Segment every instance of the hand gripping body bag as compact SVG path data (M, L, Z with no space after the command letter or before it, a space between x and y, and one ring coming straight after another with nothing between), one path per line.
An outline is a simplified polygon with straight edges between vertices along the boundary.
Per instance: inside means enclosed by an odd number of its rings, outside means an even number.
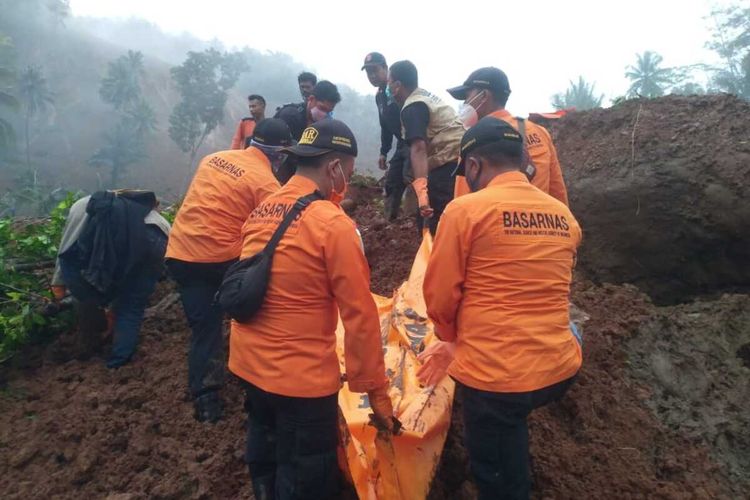
M286 215L262 251L248 258L242 259L231 266L227 271L215 297L215 301L228 316L241 323L247 323L262 307L269 282L274 252L287 229L297 217L303 211L314 201L323 199L322 195L316 191L297 200L290 211Z

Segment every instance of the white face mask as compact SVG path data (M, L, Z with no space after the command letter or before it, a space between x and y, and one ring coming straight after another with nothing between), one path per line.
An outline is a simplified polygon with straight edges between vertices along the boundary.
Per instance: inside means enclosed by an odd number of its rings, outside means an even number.
M479 118L476 108L470 103L475 100L480 96L484 94L484 91L483 91L476 94L470 101L466 103L462 103L459 109L458 113L458 117L461 121L465 129L469 130L468 129L472 127L478 122Z
M466 103L462 103L459 108L458 117L462 123L465 129L467 130L474 126L478 121L478 114L475 108L471 105Z

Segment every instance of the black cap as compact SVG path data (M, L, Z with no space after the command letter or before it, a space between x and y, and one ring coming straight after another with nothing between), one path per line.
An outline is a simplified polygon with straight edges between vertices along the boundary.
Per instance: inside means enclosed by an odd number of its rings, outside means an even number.
M376 66L380 65L387 66L385 57L380 53L376 52L372 52L367 54L365 58L364 63L361 70L365 70L368 66Z
M305 157L313 157L332 152L340 152L357 157L357 143L354 135L348 126L341 121L333 119L323 119L306 128L303 132L299 141L296 145L283 149L282 151L298 156Z
M288 146L294 143L287 123L280 119L274 118L262 119L256 125L252 136L252 140L260 144L270 146Z
M454 98L460 100L465 100L467 92L471 88L489 89L493 94L500 95L504 94L509 95L511 91L509 85L508 79L505 73L500 69L493 67L485 67L472 72L466 80L463 85L448 89L447 92Z
M479 147L494 143L502 144L504 150L508 155L513 156L522 157L523 153L523 139L518 131L505 121L489 116L481 119L465 133L461 140L460 147L460 156L458 165L452 175L465 175L464 162L469 153Z

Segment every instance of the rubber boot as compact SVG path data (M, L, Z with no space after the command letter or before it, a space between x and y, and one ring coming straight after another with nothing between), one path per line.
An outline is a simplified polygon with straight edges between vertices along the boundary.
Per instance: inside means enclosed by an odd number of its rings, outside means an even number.
M98 302L91 300L78 302L77 310L78 316L78 337L77 341L78 347L78 359L85 360L96 354L101 350L102 344L102 335L107 327L107 320L103 309L99 306Z
M204 422L215 423L222 419L224 412L224 405L218 390L210 390L195 397L194 402L194 419L200 422Z
M257 500L273 500L275 497L275 475L271 475L265 476L258 477L252 476L252 482L254 497Z

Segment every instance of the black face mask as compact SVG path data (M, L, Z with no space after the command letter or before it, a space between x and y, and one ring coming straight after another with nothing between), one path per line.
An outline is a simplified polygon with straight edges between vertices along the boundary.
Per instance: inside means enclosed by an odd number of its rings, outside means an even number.
M476 192L480 189L478 183L481 176L483 166L481 162L482 161L478 161L479 167L476 175L473 180L470 180L468 176L468 170L466 173L465 179L472 193Z

